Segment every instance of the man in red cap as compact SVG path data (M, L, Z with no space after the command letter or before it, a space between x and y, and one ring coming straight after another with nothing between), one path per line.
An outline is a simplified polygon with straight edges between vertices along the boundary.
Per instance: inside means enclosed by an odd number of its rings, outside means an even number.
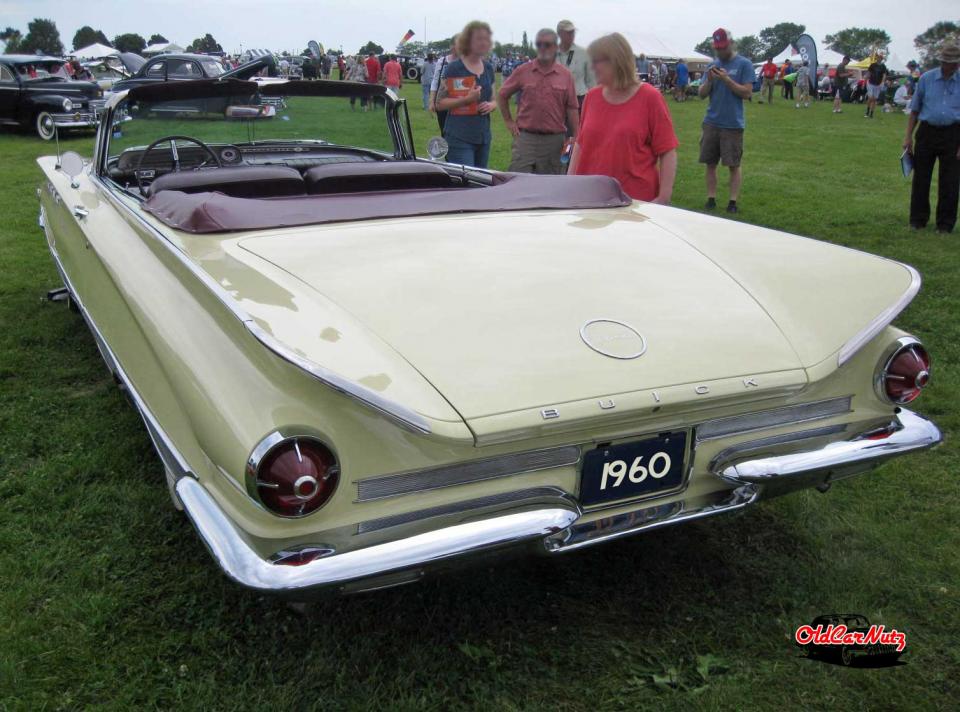
M717 166L721 161L730 171L729 201L726 209L728 213L738 213L737 201L742 178L740 167L743 149L743 135L745 126L743 100L751 98L755 76L753 65L748 59L737 54L728 30L720 28L714 31L712 38L716 59L707 69L699 89L699 97L704 98L709 97L709 104L702 127L701 147L699 161L706 165L707 209L711 210L716 208Z

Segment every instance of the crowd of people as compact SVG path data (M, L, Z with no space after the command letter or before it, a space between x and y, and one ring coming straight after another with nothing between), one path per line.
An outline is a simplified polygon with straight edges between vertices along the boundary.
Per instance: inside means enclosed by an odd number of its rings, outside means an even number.
M535 36L533 59L501 58L496 66L491 59L494 32L486 22L472 21L461 30L443 56L428 55L420 68L423 109L434 113L448 146L447 161L468 166L487 168L492 140L491 119L497 112L512 139L510 171L542 174L607 175L617 179L625 193L638 200L669 204L676 176L678 142L665 95L683 102L692 92L707 101L699 145L699 162L705 166L706 210L717 210L718 170L723 165L730 178L725 211L738 213L745 126L744 101L751 100L757 78L752 61L738 54L729 30L718 28L711 37L715 57L702 74L691 73L683 59L671 64L635 52L619 32L599 37L584 48L576 42L577 28L571 20L562 20L553 28L542 28ZM914 61L905 80L894 79L878 52L863 72L855 72L847 55L834 69L786 60L779 66L770 58L759 67L760 103L772 104L779 85L781 98L805 109L817 98L833 99L833 113L842 113L844 101L863 102L867 119L896 106L909 115L903 149L912 160L913 180L909 223L914 229L924 229L931 217L929 196L934 168L938 168L938 204L934 220L938 231L951 232L956 224L960 187L960 48L947 42L938 55L940 66L922 74ZM325 55L299 64L304 78L338 79L402 89L405 71L396 55L379 56ZM367 112L382 100L365 94L350 98L350 106ZM85 69L73 59L62 67L71 78L84 78ZM294 76L294 61L281 58L280 74ZM494 76L498 68L504 77L498 90Z
M660 59L637 58L627 40L617 32L598 38L584 48L577 44L575 23L564 19L554 28L542 28L535 36L536 57L505 70L503 85L496 89L494 64L488 59L493 42L491 26L477 20L466 25L443 58L429 57L424 68L424 107L436 114L440 129L449 146L447 161L486 168L490 152L492 115L497 111L512 138L510 171L546 174L600 174L615 177L625 192L635 199L666 204L671 200L676 173L678 142L664 94L682 102L693 89L707 104L701 130L699 162L705 166L706 210L717 210L718 168L723 165L730 177L725 211L738 213L745 126L744 101L752 100L756 75L752 61L738 54L730 31L719 27L711 37L715 57L702 76L692 76L683 60L670 66ZM904 149L912 155L914 165L910 225L919 230L930 220L929 193L933 168L939 160L937 230L951 232L956 224L960 163L960 91L953 45L948 44L940 54L940 67L922 74L912 61L906 81L895 81L878 52L860 77L855 76L847 56L835 69L811 67L807 61L776 66L770 57L760 69L761 102L772 103L777 84L784 99L806 109L817 98L833 98L835 113L842 113L844 101L863 101L866 118L873 118L878 105L900 107L910 115Z
M498 90L495 85L495 68L489 58L493 34L489 24L473 20L455 38L446 56L427 58L424 81L427 108L437 115L438 125L449 147L447 161L484 168L490 155L492 115L497 112L512 137L510 171L544 174L602 174L616 178L625 192L635 199L666 204L671 200L676 173L678 141L664 94L673 94L678 101L685 99L692 76L682 61L670 67L660 59L636 58L628 41L618 32L595 39L586 49L576 43L576 25L564 19L553 28L543 28L535 35L535 58L511 68ZM714 32L713 45L718 57L699 81L698 93L709 100L704 122L700 159L706 168L707 208L716 208L717 166L722 163L730 172L729 213L737 212L744 125L743 101L752 95L753 64L737 55L727 30Z

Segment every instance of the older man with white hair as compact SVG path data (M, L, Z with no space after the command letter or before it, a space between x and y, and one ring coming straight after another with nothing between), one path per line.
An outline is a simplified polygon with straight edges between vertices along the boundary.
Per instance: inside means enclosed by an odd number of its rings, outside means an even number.
M504 82L497 96L497 104L506 126L514 137L510 171L543 174L559 174L562 170L561 156L568 127L573 127L574 133L579 123L579 110L573 77L570 71L556 60L558 41L557 33L547 28L537 32L535 44L537 52L536 58L517 67ZM516 120L511 114L510 97L522 90Z

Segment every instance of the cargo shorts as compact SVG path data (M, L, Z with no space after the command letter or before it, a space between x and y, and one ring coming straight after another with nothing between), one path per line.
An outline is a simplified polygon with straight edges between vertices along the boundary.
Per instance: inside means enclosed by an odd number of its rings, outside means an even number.
M743 129L734 129L722 128L709 124L703 124L700 142L700 151L699 162L709 165L715 165L719 163L727 167L738 167L741 162L743 151Z

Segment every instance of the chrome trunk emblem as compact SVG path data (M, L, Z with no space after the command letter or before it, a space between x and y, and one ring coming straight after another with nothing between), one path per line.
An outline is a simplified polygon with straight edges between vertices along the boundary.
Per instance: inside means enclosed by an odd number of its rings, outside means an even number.
M590 348L598 353L613 358L624 360L636 359L645 353L647 346L645 339L635 328L623 322L611 319L594 319L585 323L580 330L580 335L584 343Z

